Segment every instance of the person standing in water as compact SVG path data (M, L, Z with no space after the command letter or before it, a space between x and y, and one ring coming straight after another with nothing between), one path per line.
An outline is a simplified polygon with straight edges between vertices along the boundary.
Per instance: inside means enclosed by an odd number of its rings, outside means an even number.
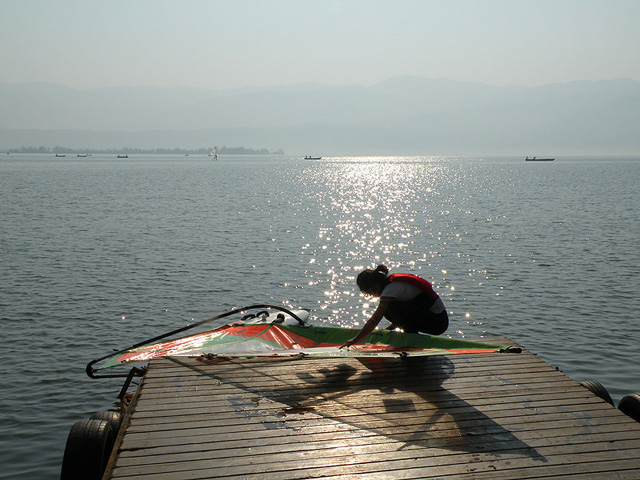
M343 344L340 348L347 347L357 343L374 330L384 316L391 324L389 329L399 328L408 333L416 333L420 332L432 335L440 335L447 330L449 321L447 313L443 303L428 281L412 274L397 273L389 275L389 269L384 265L379 265L374 269L368 269L361 272L357 278L357 283L362 293L380 298L378 307L357 335Z

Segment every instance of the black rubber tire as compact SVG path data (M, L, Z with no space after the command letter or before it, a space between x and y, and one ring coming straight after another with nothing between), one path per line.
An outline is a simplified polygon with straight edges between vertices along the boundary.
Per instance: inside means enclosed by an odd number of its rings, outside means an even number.
M618 409L624 413L638 422L640 422L640 394L634 393L635 394L630 394L623 397L618 404Z
M107 421L110 424L114 437L118 434L122 421L122 414L118 412L114 411L102 411L100 412L96 412L91 415L89 419L95 419Z
M101 480L114 444L115 439L109 422L97 419L78 420L72 427L68 435L63 458L61 474L61 480Z
M602 386L599 382L593 381L586 381L579 384L593 393L600 398L604 400L609 404L614 405L613 401L610 395L604 386Z

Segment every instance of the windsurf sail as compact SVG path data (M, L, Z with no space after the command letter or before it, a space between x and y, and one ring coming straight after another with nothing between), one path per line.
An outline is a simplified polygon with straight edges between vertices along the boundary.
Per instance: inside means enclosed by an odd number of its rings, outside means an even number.
M375 330L350 348L339 348L342 344L356 335L360 329L324 326L306 325L300 317L300 310L296 313L286 311L293 314L287 318L297 320L298 325L289 325L283 316L271 322L266 316L251 323L238 322L222 326L214 330L157 343L136 346L92 362L87 367L87 374L103 369L135 362L148 361L155 358L187 356L192 357L258 357L262 356L277 357L376 357L446 355L507 351L512 347L429 335L405 333L386 330Z

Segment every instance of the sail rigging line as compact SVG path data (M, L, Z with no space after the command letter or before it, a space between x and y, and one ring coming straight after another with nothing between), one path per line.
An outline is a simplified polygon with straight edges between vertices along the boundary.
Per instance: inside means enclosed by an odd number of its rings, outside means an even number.
M90 361L85 368L87 375L91 378L102 378L125 377L129 374L117 374L103 375L97 376L95 373L99 370L92 367L97 363L115 355L122 354L130 350L155 342L210 322L249 310L261 308L269 308L278 310L286 313L299 322L300 326L306 325L304 321L293 312L285 307L267 304L258 304L235 309L230 311L171 331L161 335L145 340L126 348L112 352L97 359Z

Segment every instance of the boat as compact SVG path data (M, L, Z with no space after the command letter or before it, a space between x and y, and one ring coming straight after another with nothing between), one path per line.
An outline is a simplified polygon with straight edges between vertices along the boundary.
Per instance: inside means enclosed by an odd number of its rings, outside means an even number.
M66 157L66 155L64 154L55 154L55 157Z
M81 157L82 158L87 157L87 154L77 154L77 157Z
M525 159L525 161L553 161L556 159L554 158L538 158L534 156L533 158L529 158L528 155Z
M118 153L117 158L129 158L127 154L119 154Z
M217 160L217 149L215 146L211 152L210 152L208 156L211 157L212 160Z
M319 160L323 158L321 156L317 157L311 156L305 156L304 159L307 160Z
M348 340L354 337L361 329L309 324L310 310L292 310L279 306L260 304L237 309L152 338L89 362L85 370L90 378L108 378L128 375L124 374L99 374L102 370L163 357L230 358L275 357L318 358L353 357L397 357L447 355L500 352L515 352L514 347L422 334L377 329L349 348L339 348ZM212 330L154 343L234 314L244 314L240 321L226 324ZM256 314L246 312L258 309Z

